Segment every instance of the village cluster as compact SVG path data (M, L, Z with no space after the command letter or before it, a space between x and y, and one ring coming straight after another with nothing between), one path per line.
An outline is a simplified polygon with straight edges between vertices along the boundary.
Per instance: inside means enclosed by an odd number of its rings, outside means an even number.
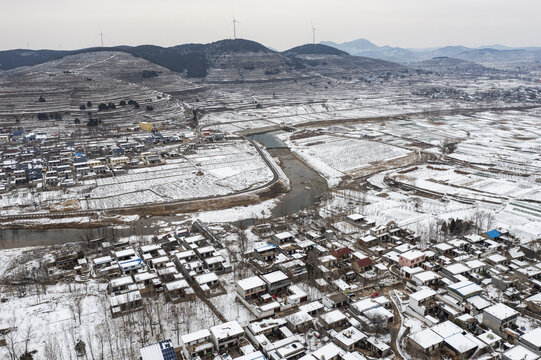
M398 227L393 221L381 226L359 213L345 214L339 223L358 228L362 236L349 235L337 226L324 229L322 222L312 219L308 225L299 226L300 221L259 224L247 230L255 240L246 244L242 254L253 274L228 283L224 277L241 264L233 262L223 244L209 225L196 221L188 228L181 228L155 237L150 244L135 245L127 241L111 243L102 238L88 241L88 252L58 255L48 271L58 279L73 276L84 278L94 277L106 281L111 317L118 318L145 307L145 298L177 303L193 301L197 297L206 301L224 323L183 334L178 342L168 339L140 348L142 360L149 360L162 353L165 359L197 359L214 358L251 360L268 358L275 359L336 360L403 357L408 358L441 357L495 359L537 359L541 354L541 331L537 315L541 308L541 264L533 247L523 246L510 234L498 229L451 239L426 248L412 231ZM250 321L244 322L220 313L208 299L234 291L234 299L249 312Z
M153 128L151 123L143 122L127 130L127 134L120 139L101 140L96 138L83 140L77 139L62 141L55 137L50 137L47 132L32 132L21 128L8 132L0 132L0 192L22 187L49 188L63 188L73 186L84 180L125 174L127 168L136 168L160 164L168 159L181 156L182 152L193 149L197 134L189 130L181 131L166 130L160 131ZM202 132L203 141L223 139L223 135L206 132ZM138 130L145 130L140 134ZM157 143L160 147L156 148Z

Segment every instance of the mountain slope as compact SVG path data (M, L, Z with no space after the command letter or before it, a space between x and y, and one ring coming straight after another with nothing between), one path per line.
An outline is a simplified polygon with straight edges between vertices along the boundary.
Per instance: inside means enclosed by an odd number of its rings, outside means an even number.
M207 44L187 44L170 47L162 47L153 45L129 46L122 46L106 48L92 48L69 51L39 50L22 50L0 51L0 70L7 70L22 66L35 65L60 58L69 55L107 51L115 51L128 53L136 57L144 59L190 78L200 78L209 81L255 81L259 78L263 80L295 76L299 76L299 71L308 67L330 65L340 73L341 67L357 71L377 71L381 69L391 70L399 65L375 59L354 59L345 52L326 45L316 44L308 44L299 46L282 53L271 50L259 43L253 41L241 39L223 40ZM325 58L315 61L309 56L319 56ZM339 58L346 57L340 61L331 57Z
M346 52L333 47L322 44L303 44L305 45L298 46L285 51L284 54L307 55L311 54L312 55L332 55L345 56L350 55Z

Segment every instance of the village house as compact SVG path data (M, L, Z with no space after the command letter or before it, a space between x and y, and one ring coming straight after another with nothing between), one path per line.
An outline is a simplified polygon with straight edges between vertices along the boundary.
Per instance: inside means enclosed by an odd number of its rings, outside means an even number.
M464 280L450 285L446 288L449 290L449 295L453 296L459 300L466 300L467 298L475 296L480 294L483 290L480 286L473 282L468 280Z
M426 356L430 356L431 353L440 347L444 339L429 328L428 328L418 332L413 333L408 336L408 342L415 350L420 351L426 355Z
M118 157L111 157L109 160L110 163L112 167L116 167L123 166L129 164L129 158L125 156L122 156Z
M118 278L114 278L109 281L108 288L108 292L117 295L128 290L128 289L133 287L134 281L133 283L133 278L130 276L125 276Z
M204 358L212 353L214 349L214 345L211 339L211 332L207 329L203 329L181 336L181 342L183 346L182 352L185 358L187 359Z
M171 340L169 339L157 343L148 345L141 348L140 349L141 360L179 360L180 353L176 353Z
M339 259L348 258L352 252L350 248L341 244L337 242L333 242L331 245L331 253L335 258Z
M186 297L188 291L190 287L187 281L183 279L172 281L164 284L165 295L168 300L173 302L178 301Z
M323 296L322 301L321 299L323 305L329 309L333 309L340 308L345 306L349 303L350 299L348 296L341 292L335 292L330 294Z
M425 255L422 251L416 250L410 250L399 255L399 266L401 267L405 266L412 267L412 268L420 265L425 259Z
M362 253L357 251L352 253L351 262L351 266L354 271L358 273L360 273L371 270L373 264L371 258L366 255Z
M359 238L358 243L362 246L369 248L370 248L378 244L378 238L370 234L369 234Z
M142 305L142 298L140 292L137 290L113 296L112 295L109 299L112 316L115 317L119 315L123 312L132 310L137 308Z
M482 317L482 324L486 326L497 334L501 336L505 339L507 339L507 335L505 332L506 328L516 324L516 320L519 314L518 312L506 305L502 303L498 303L484 309Z
M273 272L261 275L260 278L266 283L267 292L271 294L275 294L286 290L291 284L291 279L282 271L278 270Z
M257 276L254 276L237 281L236 284L237 294L243 299L248 299L255 298L262 294L266 292L266 283L262 279Z
M353 352L356 347L360 346L362 341L366 338L366 335L356 328L352 326L341 331L336 332L332 335L336 344L344 350L344 351Z
M428 286L437 284L438 282L441 278L441 276L436 273L432 271L428 270L429 271L425 271L414 274L411 277L411 282L412 282L418 286Z
M436 293L435 291L429 288L425 288L421 290L411 294L409 298L408 307L418 314L424 316L428 314L436 305L435 299Z
M277 254L278 253L277 248L275 244L265 244L265 245L258 247L254 249L254 254L257 259L264 262L268 262L273 261Z
M305 332L309 330L313 325L313 317L305 311L301 310L292 314L286 316L285 319L287 323L287 327L292 331L297 332Z
M289 232L285 231L287 232L283 232L273 235L272 237L272 241L277 245L282 244L288 242L290 242L294 240L294 236Z
M152 272L141 272L133 275L134 280L140 292L141 296L148 297L154 294L157 288L161 286L161 282L159 279L157 274Z
M360 214L356 213L351 214L346 216L346 221L351 223L354 224L360 224L364 222L364 216Z
M217 286L219 283L219 279L217 275L213 272L209 272L211 273L207 273L195 276L195 281L198 285L203 291L207 292L213 287Z
M332 329L339 329L343 327L347 323L347 319L345 315L340 310L336 309L326 313L320 316L320 320L324 329L328 331Z
M237 321L231 321L210 328L211 338L217 350L221 352L226 349L234 346L238 346L242 343L244 336L244 331Z

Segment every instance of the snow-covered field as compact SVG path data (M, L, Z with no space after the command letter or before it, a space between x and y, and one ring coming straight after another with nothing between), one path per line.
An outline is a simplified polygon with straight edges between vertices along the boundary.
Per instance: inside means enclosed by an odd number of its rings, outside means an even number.
M218 143L198 149L195 153L176 159L168 159L166 163L161 165L130 170L124 175L85 181L81 186L73 187L66 191L62 190L35 192L20 191L0 197L0 206L6 214L29 211L39 207L44 208L55 204L59 205L68 200L76 201L75 210L95 210L191 199L225 195L258 187L272 180L273 174L254 147L248 141L234 141L225 143Z
M330 185L336 185L344 175L350 174L362 168L369 167L375 163L395 159L408 155L410 151L394 146L378 142L346 137L331 135L322 135L296 140L286 140L292 151L318 172L325 177Z

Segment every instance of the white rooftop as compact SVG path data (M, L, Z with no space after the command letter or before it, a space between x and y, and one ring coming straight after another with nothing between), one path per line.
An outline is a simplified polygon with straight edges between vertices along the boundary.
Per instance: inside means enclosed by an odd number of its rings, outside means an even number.
M202 329L197 331L181 336L181 340L183 344L185 344L208 337L210 337L210 333L208 329Z
M541 327L539 327L535 329L528 332L521 337L521 339L526 341L536 346L536 347L540 347L541 345Z
M365 219L364 218L364 216L360 214L356 213L352 214L351 214L347 216L347 218L354 221L359 220Z
M455 291L464 297L467 297L472 294L482 291L482 288L478 285L477 284L467 280L465 281L461 281L457 283L448 286L448 288L453 290Z
M446 338L455 334L460 333L464 330L457 325L448 320L444 322L433 326L431 329L440 336L445 339Z
M216 281L218 281L218 277L214 272L210 272L205 274L199 275L195 277L196 282L201 285Z
M421 290L411 294L410 297L411 298L418 301L419 302L436 295L436 292L433 290L429 288L425 288Z
M341 311L337 309L324 314L320 317L328 324L331 324L342 321L346 319L346 317Z
M413 277L421 281L421 282L425 282L434 280L442 278L441 277L441 276L432 271L428 270L429 271L424 271L413 275L412 277Z
M478 295L477 296L473 296L467 299L467 302L471 303L473 306L479 310L482 310L492 305L493 304L489 301Z
M461 263L454 263L443 268L447 271L454 275L466 272L470 270L471 269L467 266Z
M516 346L504 352L504 356L509 359L530 360L535 360L539 358L539 355L536 354L532 351L521 345L516 345Z
M248 278L247 278L237 281L237 285L244 290L248 290L263 286L265 285L265 282L262 280L257 276L253 276Z
M352 326L342 331L338 332L334 335L334 338L349 347L350 346L358 342L366 337L366 335L359 330Z
M287 232L283 232L273 235L277 238L281 240L289 238L291 238L294 236L291 233L286 231Z
M276 283L290 278L283 272L279 270L266 274L260 276L266 282L270 284L272 283Z
M243 329L237 321L229 321L231 322L224 323L210 328L211 333L218 341L227 337L239 335L244 333Z
M517 314L518 314L518 312L506 305L502 303L498 303L496 304L491 306L483 310L485 312L491 315L500 320L504 320Z
M166 283L165 286L168 291L172 291L180 289L184 289L189 287L189 285L186 280L182 279L181 280L177 280L169 283Z
M420 345L423 349L427 349L434 345L441 343L444 339L432 330L428 328L419 332L416 332L408 336L415 342Z
M478 347L477 343L473 341L461 333L457 333L444 339L445 342L461 354L465 353L477 347Z
M506 261L507 259L506 257L500 254L495 254L488 256L485 258L495 263L498 263Z
M313 317L306 312L306 311L301 310L297 312L286 316L286 320L294 326L296 326L312 321Z
M424 252L417 250L411 250L401 254L400 256L407 259L408 260L412 260L416 259L425 255Z

